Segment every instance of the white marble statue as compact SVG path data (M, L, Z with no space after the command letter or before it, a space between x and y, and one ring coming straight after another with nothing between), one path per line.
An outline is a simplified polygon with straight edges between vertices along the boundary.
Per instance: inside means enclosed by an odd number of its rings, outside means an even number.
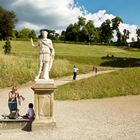
M42 79L49 81L50 80L49 76L49 72L52 67L52 66L54 59L55 52L53 46L52 42L51 40L47 38L48 32L46 31L41 31L41 33L40 37L38 41L39 53L39 65L38 74L35 79L35 81L39 81L37 80ZM32 47L36 47L35 46L33 42L32 37L31 40Z

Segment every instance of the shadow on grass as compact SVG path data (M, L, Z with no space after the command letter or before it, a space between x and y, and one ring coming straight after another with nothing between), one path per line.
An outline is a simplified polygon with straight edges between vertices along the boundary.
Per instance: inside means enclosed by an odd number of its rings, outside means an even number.
M93 65L91 64L96 65L102 64L100 63L103 61L100 57L86 56L62 56L56 55L56 57L54 58L61 59L66 59L72 62L82 64L88 64L91 65L89 64Z
M128 58L124 57L120 58L122 57L118 57L110 56L111 57L105 56L107 57L102 57L102 59L107 60L103 62L99 65L101 66L118 67L122 68L129 67L140 67L140 59L138 58Z
M106 55L108 56L101 57L85 56L57 56L57 58L62 59L66 59L75 63L83 64L94 65L98 66L111 67L117 67L121 68L130 67L139 67L140 65L140 58L136 58L120 57L116 57L113 55L109 56L111 55Z

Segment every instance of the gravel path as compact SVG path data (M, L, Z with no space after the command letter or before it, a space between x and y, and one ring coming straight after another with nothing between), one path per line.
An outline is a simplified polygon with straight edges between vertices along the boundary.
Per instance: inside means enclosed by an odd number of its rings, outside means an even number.
M73 101L54 101L54 115L57 123L57 127L53 129L43 130L38 130L30 132L25 132L21 130L4 130L0 131L0 140L19 140L17 139L24 140L64 140L140 140L140 95L136 96L116 97L113 98L99 99ZM27 104L34 101L33 91L30 89L31 85L29 86L20 87L18 90L22 95L26 97L26 99L23 103L21 107L21 114L25 114L27 108ZM9 89L0 90L0 101L1 105L0 108L1 114L8 112L7 102L7 98ZM65 80L60 79L64 82Z
M120 69L114 69L116 70L111 70L101 71L97 71L99 72L95 74L94 72L89 72L91 73L77 75L76 81L77 80L79 80L87 78L98 75L106 73L108 73L119 70ZM63 77L55 80L56 87L57 86L63 85L69 83L73 81L72 78L74 77L70 76L66 76L68 77Z

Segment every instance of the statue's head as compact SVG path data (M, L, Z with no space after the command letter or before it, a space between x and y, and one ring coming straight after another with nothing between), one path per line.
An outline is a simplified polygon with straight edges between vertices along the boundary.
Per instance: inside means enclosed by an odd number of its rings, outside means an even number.
M45 29L41 29L43 30L40 30L40 34L39 38L47 38L48 34L48 33Z
M43 38L47 38L48 32L46 31L42 31L41 33Z

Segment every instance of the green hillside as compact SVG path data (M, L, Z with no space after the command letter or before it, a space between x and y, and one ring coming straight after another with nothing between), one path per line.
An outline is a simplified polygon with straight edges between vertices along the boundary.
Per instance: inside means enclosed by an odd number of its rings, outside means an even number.
M140 94L140 68L127 68L129 69L125 69L105 74L95 76L97 77L92 77L87 79L76 81L73 82L59 87L57 91L55 93L55 99L59 100L74 99L72 100L86 99L101 98L108 97L121 96L132 95L136 95Z
M137 67L139 66L140 58L140 50L137 49L119 48L111 46L94 46L74 44L54 43L53 44L56 52L54 64L50 74L52 78L70 75L72 74L72 69L74 64L75 65L79 68L79 74L82 73L86 73L91 71L94 64L95 65L96 65L100 71L101 70L119 68L124 68ZM1 88L25 83L29 81L33 81L36 74L37 74L38 60L38 49L36 48L32 48L30 42L31 41L11 41L12 49L12 54L10 55L4 55L3 50L4 41L3 43L1 40L0 45L0 86Z

